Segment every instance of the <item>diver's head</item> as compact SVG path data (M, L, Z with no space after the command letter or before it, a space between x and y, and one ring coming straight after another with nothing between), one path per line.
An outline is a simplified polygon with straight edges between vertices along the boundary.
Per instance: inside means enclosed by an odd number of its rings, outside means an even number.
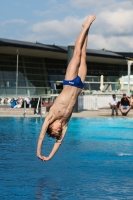
M55 121L51 124L49 126L47 130L47 132L48 136L54 138L59 139L62 133L62 125L61 120L57 120Z

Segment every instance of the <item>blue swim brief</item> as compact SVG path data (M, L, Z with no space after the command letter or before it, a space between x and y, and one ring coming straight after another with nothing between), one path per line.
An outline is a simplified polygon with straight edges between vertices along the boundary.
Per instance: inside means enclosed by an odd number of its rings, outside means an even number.
M83 82L82 82L80 77L78 75L75 79L71 80L65 80L63 81L63 85L67 85L72 86L83 89L84 86Z

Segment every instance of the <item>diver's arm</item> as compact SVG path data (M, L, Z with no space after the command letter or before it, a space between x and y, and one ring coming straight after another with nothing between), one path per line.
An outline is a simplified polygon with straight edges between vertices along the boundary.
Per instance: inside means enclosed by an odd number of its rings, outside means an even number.
M45 135L46 135L46 132L48 127L51 122L52 117L51 116L49 113L46 117L43 125L38 139L37 150L37 157L41 159L42 160L41 152L43 140Z
M62 134L60 138L61 139L58 139L55 143L51 152L48 157L42 156L42 161L47 161L51 159L55 154L58 150L61 145L62 142L67 130L67 126L66 125L63 129Z

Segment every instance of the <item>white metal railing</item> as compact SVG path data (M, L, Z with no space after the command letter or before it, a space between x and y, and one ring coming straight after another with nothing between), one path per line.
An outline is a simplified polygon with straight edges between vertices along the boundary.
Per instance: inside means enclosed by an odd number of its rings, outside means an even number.
M95 94L97 95L91 94L93 95L82 95L78 96L78 110L98 110L100 108L105 107L109 107L109 102L112 95L113 94L107 95L108 94L104 95L99 95ZM7 98L0 98L0 106L6 105L9 106L11 101L11 98L9 97ZM48 102L52 100L52 102L53 102L57 95L51 95L47 96L41 96L41 98L43 98L47 100ZM118 100L120 101L121 97L122 99L122 94L120 95L116 95ZM32 96L32 98L39 98L39 96ZM26 113L26 109L25 108L24 114Z
M104 95L106 96L102 95L101 96L99 95L81 95L83 96L79 96L78 99L78 110L98 110L100 108L105 107L109 107L109 103L111 96L112 95ZM117 99L119 100L123 97L118 96Z

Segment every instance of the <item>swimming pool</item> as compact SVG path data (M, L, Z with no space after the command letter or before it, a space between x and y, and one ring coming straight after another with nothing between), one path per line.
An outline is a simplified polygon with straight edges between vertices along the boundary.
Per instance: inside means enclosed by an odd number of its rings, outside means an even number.
M0 153L1 157L0 170L0 199L5 200L40 200L44 199L53 200L59 199L68 200L86 200L90 199L102 200L106 199L117 200L133 199L133 126L132 119L126 118L72 118L70 121L67 134L62 145L57 153L50 162L42 163L36 156L36 146L38 137L43 121L41 118L12 118L0 118ZM53 139L46 137L42 150L44 155L48 155L54 142Z

